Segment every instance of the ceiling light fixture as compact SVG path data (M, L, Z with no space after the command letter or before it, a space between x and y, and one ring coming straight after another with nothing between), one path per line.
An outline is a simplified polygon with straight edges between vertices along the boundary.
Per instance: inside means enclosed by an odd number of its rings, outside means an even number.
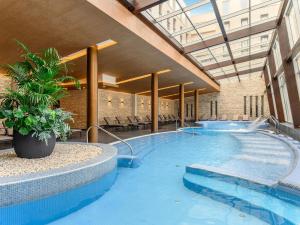
M76 52L61 58L61 63L65 63L76 59L85 56L87 53L87 49L83 49ZM107 40L96 44L97 48L97 50L101 50L103 49L117 44L117 42L113 40L109 39Z
M151 73L147 74L146 74L138 76L124 80L118 82L115 84L122 84L135 81L137 80L144 79L150 77L151 77ZM171 71L170 69L164 69L166 70L162 70L155 72L160 75L163 74L167 73Z
M179 87L179 84L175 85L164 87L158 89L159 91L173 88ZM137 93L135 94L141 95L142 94L151 93L151 90L147 90L147 91ZM186 82L188 83L184 83L184 85L187 85L195 83L193 82Z

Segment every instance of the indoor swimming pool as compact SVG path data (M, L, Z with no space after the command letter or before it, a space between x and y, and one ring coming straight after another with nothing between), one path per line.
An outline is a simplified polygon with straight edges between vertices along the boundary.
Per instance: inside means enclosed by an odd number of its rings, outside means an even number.
M129 139L128 142L133 146L136 162L136 168L119 166L116 171L117 175L113 185L101 197L95 194L94 199L82 200L82 204L66 213L60 218L47 218L47 211L43 211L42 222L54 225L80 225L84 224L95 225L218 225L261 225L265 224L278 225L298 225L300 221L300 199L297 195L276 191L276 183L289 174L295 162L295 154L288 144L267 134L259 132L218 132L201 128L193 128L193 133L188 129L175 132L169 132ZM75 189L73 194L64 198L64 193L44 199L38 205L49 204L49 209L55 208L56 205L64 204L81 195L88 197L89 191L93 193L102 185L96 182L90 184L90 189L81 190ZM37 205L32 202L17 207L18 213L25 212L29 209L38 211ZM121 162L123 156L130 155L127 146L122 143L113 144L118 148ZM2 209L1 214L6 213L6 218L15 213L13 207L6 211ZM1 220L0 225L9 224ZM31 224L38 224L38 220Z

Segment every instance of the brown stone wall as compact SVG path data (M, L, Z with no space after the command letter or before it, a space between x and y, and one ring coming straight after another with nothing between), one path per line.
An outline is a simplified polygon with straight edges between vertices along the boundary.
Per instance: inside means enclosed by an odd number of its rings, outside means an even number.
M264 95L264 116L269 116L269 108L267 96L265 92L265 87L264 78L260 76L260 72L255 74L241 76L241 82L239 82L237 78L232 79L226 79L220 80L221 87L220 92L211 93L199 95L199 117L210 117L210 106L212 100L213 102L213 115L215 115L215 103L217 100L218 108L218 115L227 114L230 119L234 114L243 115L244 113L244 96L246 96L247 101L246 105L247 109L247 113L249 116L250 106L249 100L252 95L252 101L253 117L255 117L255 96L258 96L258 115L261 116L261 96ZM189 97L185 99L185 104L193 104L193 97Z
M127 118L127 116L136 115L143 117L150 114L151 107L150 102L151 101L150 96L144 96L101 89L99 89L98 94L98 100L99 106L98 110L99 120L99 124L104 124L103 117L112 117L121 116ZM70 124L72 128L86 128L86 90L71 90L66 98L62 99L60 104L63 109L74 113L73 117L75 122ZM166 99L160 99L159 114L174 114L174 101Z

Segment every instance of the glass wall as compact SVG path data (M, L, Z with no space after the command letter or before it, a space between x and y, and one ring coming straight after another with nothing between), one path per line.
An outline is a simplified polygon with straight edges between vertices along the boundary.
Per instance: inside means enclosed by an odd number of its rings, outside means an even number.
M290 0L285 16L287 24L287 28L288 30L290 47L292 48L300 37L300 13L299 6L300 2L297 0Z
M297 83L298 93L299 99L300 97L300 53L295 57L294 62L295 74Z
M276 105L274 93L272 82L272 79L269 66L269 64L267 61L267 69L269 78L271 91L273 104L274 107L275 117L278 118L278 115Z
M278 79L280 91L281 98L284 111L285 121L291 123L293 123L292 118L291 112L289 99L288 96L288 92L286 83L284 73L283 73L279 75Z

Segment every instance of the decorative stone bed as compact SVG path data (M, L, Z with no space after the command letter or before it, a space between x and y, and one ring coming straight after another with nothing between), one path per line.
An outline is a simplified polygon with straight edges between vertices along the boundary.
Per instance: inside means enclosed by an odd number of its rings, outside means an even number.
M65 166L82 162L96 157L101 154L102 150L99 146L82 144L73 144L57 143L52 154L48 157L37 159L32 159L18 158L12 149L8 150L3 153L0 153L0 178L2 177L22 175L39 172L46 171L53 169L61 168Z
M0 207L40 199L67 191L98 180L105 175L115 170L117 165L117 152L116 148L110 145L102 144L96 144L74 143L66 142L68 143L58 143L54 152L51 156L41 159L21 159L16 157L12 149L7 150L0 154Z

